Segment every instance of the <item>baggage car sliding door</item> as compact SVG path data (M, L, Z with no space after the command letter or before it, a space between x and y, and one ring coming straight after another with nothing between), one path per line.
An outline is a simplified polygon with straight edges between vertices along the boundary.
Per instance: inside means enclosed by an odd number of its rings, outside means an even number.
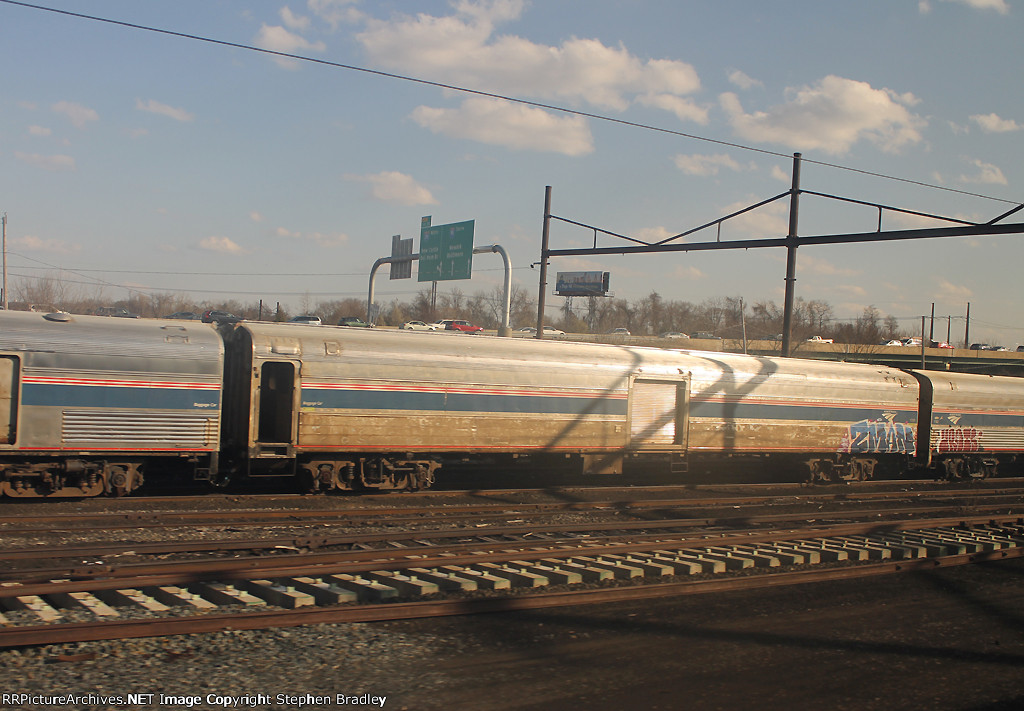
M0 444L11 444L15 442L16 410L15 405L17 401L15 396L17 365L14 358L0 356Z
M631 386L629 408L630 448L639 451L651 450L681 454L686 451L689 395L689 383L687 379L649 378L636 378Z

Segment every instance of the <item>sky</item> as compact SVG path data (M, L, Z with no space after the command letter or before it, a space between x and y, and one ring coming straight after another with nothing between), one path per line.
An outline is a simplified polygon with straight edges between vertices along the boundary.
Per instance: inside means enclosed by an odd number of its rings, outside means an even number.
M135 292L290 305L366 296L371 265L390 253L393 234L413 239L418 252L421 217L437 225L475 220L475 246L500 244L510 257L515 285L536 296L546 186L550 186L554 216L650 242L686 231L790 190L794 153L800 152L803 190L972 222L988 222L1024 201L1024 42L1024 4L1013 0L863 0L859 2L680 0L179 0L172 2L39 0L39 6L121 23L102 22L0 0L0 212L7 213L8 286L25 277L52 276L113 301ZM796 296L831 303L836 319L853 320L871 305L914 332L935 303L936 335L962 340L968 303L971 341L1024 344L1024 235L1004 235L851 245L804 246L798 250ZM637 301L654 291L668 301L742 297L746 303L783 302L786 254L782 248L552 259L547 314L555 319L564 301L552 295L555 272L608 271L614 296ZM880 219L875 207L804 194L800 202L798 235L872 232ZM790 205L785 198L686 238L689 242L785 237ZM439 289L491 293L502 284L503 268L498 254L476 255L471 280L440 282ZM550 228L552 249L594 246L594 231L557 219ZM377 301L410 300L428 284L389 278L385 266L376 277ZM953 224L885 210L883 230ZM601 248L623 244L601 235ZM1006 221L1024 223L1024 210Z

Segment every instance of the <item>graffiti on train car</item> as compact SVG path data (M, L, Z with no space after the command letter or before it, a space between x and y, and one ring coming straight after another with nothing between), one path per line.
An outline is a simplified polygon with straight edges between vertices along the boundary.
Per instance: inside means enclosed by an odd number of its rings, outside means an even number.
M982 450L981 443L982 431L972 427L952 427L940 431L935 451L942 453L977 452Z
M860 421L850 425L842 440L839 451L846 453L899 453L914 452L916 445L915 428L910 424L893 422L893 415L886 414L883 418Z

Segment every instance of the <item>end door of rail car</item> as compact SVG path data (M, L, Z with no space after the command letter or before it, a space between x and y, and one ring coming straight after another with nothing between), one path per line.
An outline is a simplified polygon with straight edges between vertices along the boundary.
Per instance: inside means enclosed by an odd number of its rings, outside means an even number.
M255 442L257 456L286 457L295 456L292 448L295 441L295 406L299 364L291 361L267 361L260 364L259 377L256 385Z
M16 386L17 361L13 358L7 357L0 357L0 444L11 444L15 442L17 415L16 404L17 400L15 396Z

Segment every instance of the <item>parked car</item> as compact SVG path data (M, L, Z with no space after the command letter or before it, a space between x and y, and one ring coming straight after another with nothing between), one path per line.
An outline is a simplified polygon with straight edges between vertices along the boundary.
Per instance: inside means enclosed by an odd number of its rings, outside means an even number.
M628 329L621 327L613 329L608 333L611 335L620 335L627 336L632 335Z
M807 342L819 343L830 344L834 343L834 339L828 338L824 338L819 335L816 335L807 339Z
M370 328L373 326L367 323L358 317L350 316L344 316L339 319L338 324L339 326L352 327Z
M1024 345L1020 345L1016 348L1016 352L1024 352Z
M437 327L433 324L428 324L422 321L415 320L403 323L399 329L406 330L433 331L437 330Z
M120 307L105 306L97 309L94 315L101 316L127 318L140 318L140 316L129 312L125 309Z
M561 335L565 335L565 331L546 325L542 327L544 335L552 335L556 336Z
M459 319L444 319L434 324L445 330L450 330L471 333L478 333L484 329L465 320Z
M312 325L322 325L322 320L319 316L311 315L302 315L291 318L289 322L292 323L298 323Z
M680 332L668 332L661 334L660 338L669 339L689 339L690 337L688 334Z
M986 350L990 350L993 348L987 344L983 343L974 343L969 346L969 350L975 350L979 351Z
M722 337L706 332L698 332L690 336L694 339L715 340L723 340Z
M194 312L176 312L170 315L163 317L168 319L183 320L201 320L201 316Z
M203 312L201 319L202 323L236 323L242 319L226 311L212 310L208 310Z

